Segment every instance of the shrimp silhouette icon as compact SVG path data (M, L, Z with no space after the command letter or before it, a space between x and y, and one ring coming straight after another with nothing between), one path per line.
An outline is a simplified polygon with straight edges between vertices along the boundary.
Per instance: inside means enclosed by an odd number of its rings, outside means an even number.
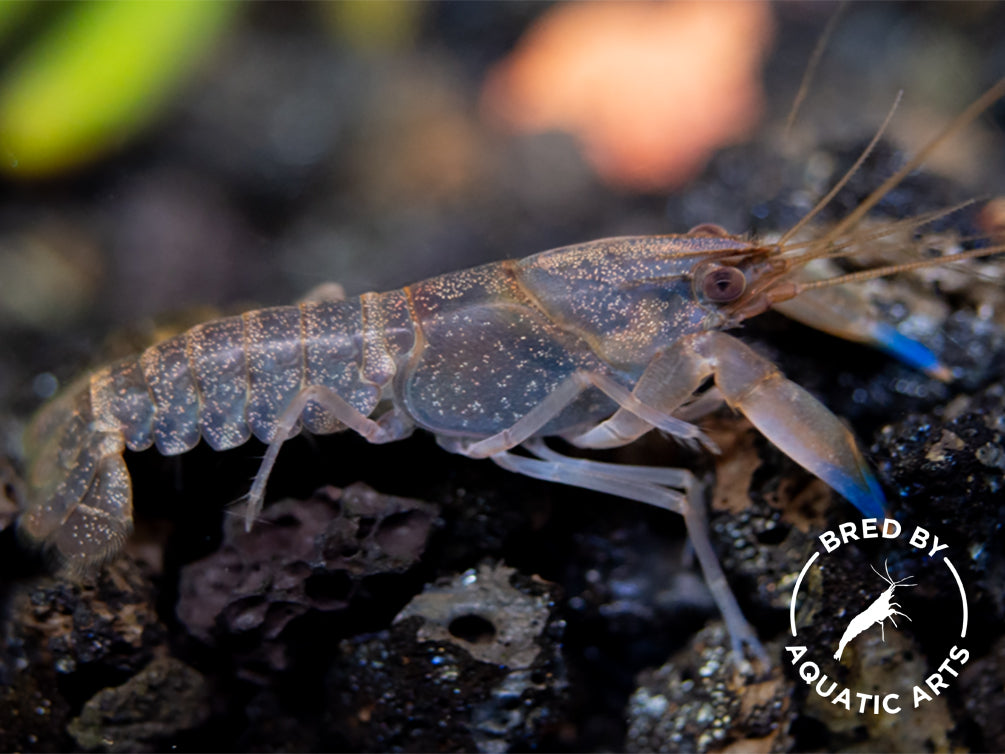
M854 616L843 633L839 642L837 650L833 656L834 660L840 660L844 650L851 641L875 624L880 624L882 638L885 643L885 622L888 618L896 628L897 624L893 617L897 615L912 620L907 614L896 609L902 606L898 603L893 602L893 595L896 588L900 586L910 587L918 585L906 583L911 577L895 581L890 575L887 561L884 561L885 576L870 565L873 571L889 585L880 595L863 610Z

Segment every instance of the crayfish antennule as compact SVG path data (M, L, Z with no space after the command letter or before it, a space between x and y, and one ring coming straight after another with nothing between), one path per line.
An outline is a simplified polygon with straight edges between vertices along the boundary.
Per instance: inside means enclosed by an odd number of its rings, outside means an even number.
M778 283L765 292L764 296L768 303L768 306L795 298L803 291L803 285L790 280L786 280Z

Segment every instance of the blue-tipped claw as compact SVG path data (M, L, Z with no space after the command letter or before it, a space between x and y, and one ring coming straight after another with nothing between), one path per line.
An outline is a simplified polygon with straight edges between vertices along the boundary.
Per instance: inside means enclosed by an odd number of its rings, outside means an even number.
M883 519L888 511L885 496L871 471L863 464L859 469L859 474L857 478L834 466L819 474L820 478L859 509L866 518L872 518Z
M872 338L881 348L906 364L922 371L934 378L944 381L949 381L952 377L950 370L941 363L932 351L920 343L902 334L894 327L887 323L875 322L871 329Z
M732 337L722 333L706 335L707 342L712 344L717 365L716 384L729 404L743 413L776 447L850 501L868 517L884 518L886 504L884 495L863 457L853 436L834 414L802 387L784 378L772 364Z

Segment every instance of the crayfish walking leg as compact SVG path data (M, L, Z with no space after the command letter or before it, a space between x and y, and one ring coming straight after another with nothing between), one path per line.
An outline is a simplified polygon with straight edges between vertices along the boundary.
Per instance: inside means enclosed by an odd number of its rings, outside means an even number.
M550 449L539 439L533 439L523 446L538 458L530 458L503 452L492 457L495 462L505 469L543 480L571 485L657 506L683 516L690 541L701 566L705 580L726 624L737 660L743 659L743 647L748 646L765 668L771 664L767 654L749 623L745 619L722 570L710 541L705 514L705 486L689 470L616 464L567 457Z

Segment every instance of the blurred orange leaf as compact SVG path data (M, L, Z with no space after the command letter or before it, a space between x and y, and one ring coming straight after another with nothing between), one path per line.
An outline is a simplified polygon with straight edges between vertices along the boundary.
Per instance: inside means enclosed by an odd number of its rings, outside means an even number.
M676 2L568 3L549 9L526 33L516 49L491 71L485 85L483 104L488 112L508 128L521 133L560 129L577 135L591 164L607 182L632 189L661 190L682 184L697 172L716 148L743 139L759 120L763 96L759 78L760 66L772 38L773 22L769 5L761 2Z

